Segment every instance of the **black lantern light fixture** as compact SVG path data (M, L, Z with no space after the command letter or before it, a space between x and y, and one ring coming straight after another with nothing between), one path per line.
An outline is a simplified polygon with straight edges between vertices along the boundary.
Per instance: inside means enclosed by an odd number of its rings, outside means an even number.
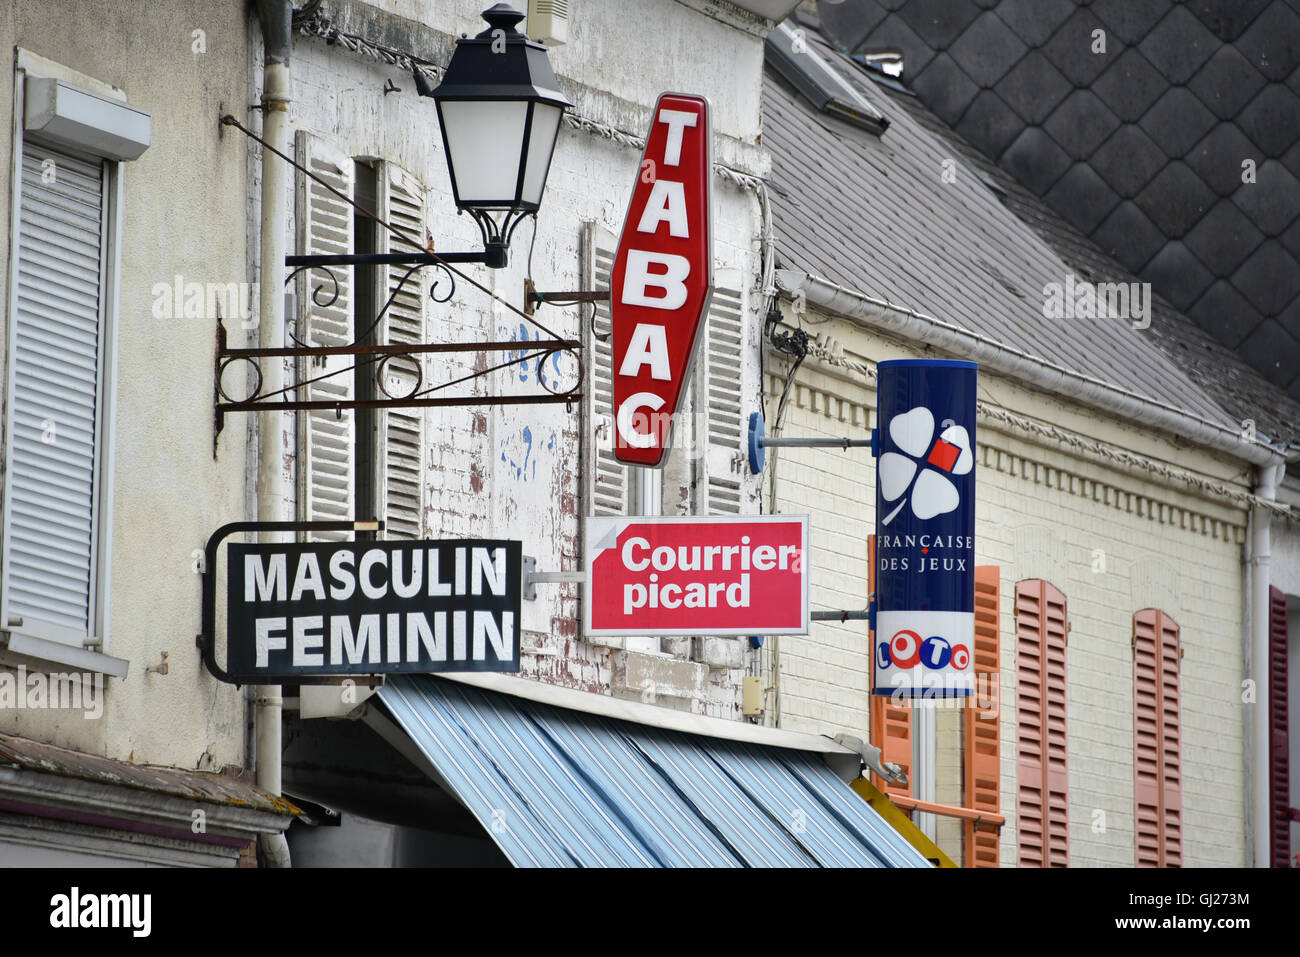
M455 294L457 277L494 298L497 292L455 268L459 263L505 268L511 235L521 221L539 210L564 111L571 105L560 92L544 46L529 39L516 28L524 15L502 2L483 12L488 28L473 38L461 36L435 90L418 65L413 71L418 94L435 98L456 207L476 219L485 245L481 250L436 251L425 231L414 234L388 223L229 115L221 116L221 125L233 127L381 227L410 247L400 251L286 254L287 285L309 270L306 288L315 307L333 306L344 288L333 271L338 268L405 267L375 317L354 316L356 329L366 329L350 344L322 346L294 339L294 345L238 349L227 345L225 330L218 320L214 436L220 434L225 415L234 412L289 411L329 411L340 417L347 410L562 403L569 409L582 400L582 342L562 337L532 317L538 304L608 301L608 289L540 293L526 280L524 309L505 304L547 338L477 342L366 342L400 292L422 268L441 269L442 277L428 286L428 297L443 304ZM513 395L449 395L440 391L530 360L542 363L561 352L576 357L577 383L567 390L556 390L539 376L542 392ZM468 375L426 385L418 371L415 384L406 394L392 395L383 371L396 359L413 360L420 370L423 355L507 353L509 358ZM263 391L260 359L318 361L325 357L353 357L353 362L302 381L273 391ZM301 390L337 375L351 375L364 366L373 366L379 398L321 398ZM232 396L223 389L223 371L234 362L251 363L254 385L250 393ZM327 282L316 283L313 274L325 276Z
M489 27L475 37L461 37L437 88L430 90L424 76L414 71L418 91L435 99L457 209L474 217L482 232L489 266L500 268L506 266L506 253L513 230L525 217L538 212L564 110L571 105L560 92L544 45L528 39L516 26L525 16L507 3L499 3L482 13Z

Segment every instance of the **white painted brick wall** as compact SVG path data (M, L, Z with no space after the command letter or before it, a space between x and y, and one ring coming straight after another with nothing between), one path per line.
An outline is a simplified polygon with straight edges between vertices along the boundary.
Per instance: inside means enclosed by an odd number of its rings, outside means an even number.
M561 405L432 409L426 414L427 474L425 532L432 537L501 537L521 539L541 571L579 569L578 512L581 503L580 408L568 409ZM574 24L569 46L552 54L561 82L583 84L573 91L578 112L641 134L660 87L650 90L645 74L622 69L630 57L678 73L690 62L693 89L710 96L714 104L717 154L746 154L751 161L763 158L752 144L759 120L758 99L736 89L737 69L752 75L741 87L759 89L762 39L675 3L637 4L622 0L615 8L585 11ZM311 39L295 43L293 124L328 138L349 155L376 157L402 165L428 186L429 225L439 250L477 249L482 242L469 217L456 215L433 105L410 94L384 96L383 84L399 72ZM531 244L531 275L540 290L580 289L580 239L583 222L595 222L618 235L641 158L638 150L564 125L559 135L537 223L519 226L507 269L465 268L466 273L521 306ZM552 683L609 695L613 665L611 650L578 638L578 592L575 586L544 585L523 608L521 674ZM429 306L429 328L435 341L538 338L542 333L462 280L452 301ZM712 214L715 270L739 270L745 289L757 285L758 259L751 253L761 229L754 196L715 176ZM691 710L738 720L742 669L711 670ZM452 394L538 392L535 361L523 370L505 370ZM547 306L536 317L560 336L579 338L585 310ZM479 6L459 1L429 21L442 31L476 20ZM431 382L469 373L473 357L439 357L431 363ZM694 62L681 43L727 49L729 55ZM413 8L409 0L396 0L383 6L408 18ZM619 64L614 77L600 72L602 64ZM601 56L586 62L598 37ZM756 323L756 301L750 296L750 321ZM654 31L638 30L637 22L654 23ZM496 353L479 368L507 358ZM426 284L439 275L428 270Z
M775 466L777 477L775 512L809 516L812 571L811 601L813 609L860 609L866 607L867 577L866 537L874 530L874 488L869 449L825 450L783 449L769 453L769 469ZM783 636L779 639L781 728L831 735L842 732L865 738L868 727L870 656L866 621L815 622L809 636ZM791 393L782 427L783 434L794 436L870 438L867 416L859 415L857 425L813 411L814 400L824 409L824 402L807 389L797 388ZM869 408L869 392L861 385L832 378L807 366L798 379ZM772 509L772 498L765 499L767 509Z
M1241 548L1245 512L1228 504L1156 484L1143 475L1126 475L988 427L981 419L977 437L981 448L1002 450L1003 456L977 458L977 562L1001 565L1002 765L1002 864L1016 862L1016 825L1014 589L1018 579L1045 577L1066 593L1071 630L1067 656L1071 863L1076 866L1130 866L1134 865L1131 618L1142 607L1160 607L1179 621L1184 652L1181 673L1184 851L1185 866L1242 866L1245 861L1241 681ZM811 515L814 608L862 607L866 593L866 536L874 527L874 477L869 452L787 449L779 452L777 506L782 513ZM815 733L868 733L869 652L865 626L815 624L812 636L781 639L780 726ZM801 369L783 426L785 435L866 437L870 432L825 415L820 390L874 407L866 379L848 383L812 358ZM1067 414L1030 393L998 386L998 398L1018 413L1038 417L1230 481L1231 464L1170 448L1091 415ZM937 800L962 804L959 712L939 712ZM836 321L817 328L875 360L910 354ZM1210 517L1205 531L1175 513L1171 524L1151 518L1146 502L1129 498L1141 496ZM940 843L957 860L961 849L957 824L939 824ZM1095 502L1082 480L1111 483ZM1093 572L1095 549L1105 551L1106 571ZM1104 812L1104 831L1094 831L1094 810ZM997 381L987 375L981 379L983 399ZM779 395L780 380L769 376L768 396ZM779 362L769 366L769 374L784 372Z

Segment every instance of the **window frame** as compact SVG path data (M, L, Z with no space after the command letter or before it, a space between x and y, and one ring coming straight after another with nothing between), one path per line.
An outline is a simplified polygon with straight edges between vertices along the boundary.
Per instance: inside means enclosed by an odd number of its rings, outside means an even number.
M120 307L123 189L122 162L100 157L103 173L101 220L100 306L99 315L100 336L96 387L98 399L92 500L90 585L87 600L87 629L84 635L44 622L24 620L21 625L10 626L7 553L9 538L11 500L6 482L0 507L0 634L8 635L8 652L31 658L65 664L122 678L126 673L127 661L109 656L111 611L111 566L118 344ZM10 425L15 393L16 316L18 293L18 240L22 218L22 165L28 141L44 142L39 135L29 136L24 126L26 78L52 77L102 94L106 90L125 102L117 90L20 50L15 68L11 138L9 252L6 299L8 309L4 360L6 413L3 419L5 462L12 462L13 430ZM77 148L52 142L55 149L74 152Z

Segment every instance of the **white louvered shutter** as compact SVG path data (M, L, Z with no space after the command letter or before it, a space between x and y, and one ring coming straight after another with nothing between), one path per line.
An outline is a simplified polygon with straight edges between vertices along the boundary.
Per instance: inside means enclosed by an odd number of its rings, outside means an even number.
M305 412L299 424L300 446L299 493L300 511L304 520L351 520L355 517L354 414L351 410L324 409ZM351 345L355 339L353 269L335 266L332 271L338 282L338 297L331 302L335 284L324 270L312 269L300 274L298 291L299 317L297 337L307 345L318 347ZM353 208L313 180L298 173L298 247L301 254L346 254L354 251ZM353 356L335 356L304 361L298 371L300 382L319 378L300 391L310 401L350 401L354 395ZM355 178L352 159L319 139L303 132L297 134L298 157L310 171L350 198L354 195ZM320 532L309 535L312 540L349 540L352 532ZM320 380L331 371L339 374Z
M707 435L705 504L708 514L739 514L745 512L744 472L736 469L735 458L743 446L747 428L747 407L744 399L746 382L743 358L750 352L745 330L744 303L739 274L731 270L718 272L708 315L703 346L704 374L697 377L697 383L702 383L705 395L703 412Z
M628 513L628 468L616 460L614 453L614 423L612 401L612 344L609 338L601 339L591 333L590 307L583 306L583 342L589 368L585 383L588 427L584 436L584 458L587 473L584 477L584 506L586 515L623 515ZM583 231L582 261L583 289L608 289L618 237L595 224L587 224ZM596 330L603 336L609 332L611 319L608 301L596 304Z
M425 483L421 467L424 443L424 410L418 407L381 410L378 451L382 469L379 479L380 514L385 523L385 539L418 539L423 537L423 490ZM428 268L416 271L403 285L401 281L409 266L388 266L379 301L379 309L390 295L395 295L377 332L380 344L422 344L426 342L425 291L429 286ZM381 194L385 208L381 214L392 225L422 242L425 237L425 187L407 171L388 162L382 166ZM384 370L384 387L391 396L402 397L417 391L416 369L427 370L425 355L388 361ZM381 229L380 250L396 253L414 253L416 249Z
M5 622L39 637L81 645L94 635L99 464L102 442L103 314L102 289L105 255L105 177L102 159L50 147L28 140L23 143L16 266L17 293L12 332L12 402L8 417L9 446L6 471L3 588Z

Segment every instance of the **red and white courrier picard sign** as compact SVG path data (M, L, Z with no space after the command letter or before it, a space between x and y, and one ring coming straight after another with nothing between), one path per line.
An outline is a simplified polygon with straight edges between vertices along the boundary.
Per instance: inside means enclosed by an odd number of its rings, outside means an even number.
M616 459L641 466L662 466L668 446L671 423L695 353L699 328L712 294L711 171L711 119L707 100L698 96L664 92L657 102L611 273L614 441Z
M809 623L809 570L807 566L807 518L781 516L692 516L684 517L589 517L586 534L586 633L590 635L734 635L807 634Z

